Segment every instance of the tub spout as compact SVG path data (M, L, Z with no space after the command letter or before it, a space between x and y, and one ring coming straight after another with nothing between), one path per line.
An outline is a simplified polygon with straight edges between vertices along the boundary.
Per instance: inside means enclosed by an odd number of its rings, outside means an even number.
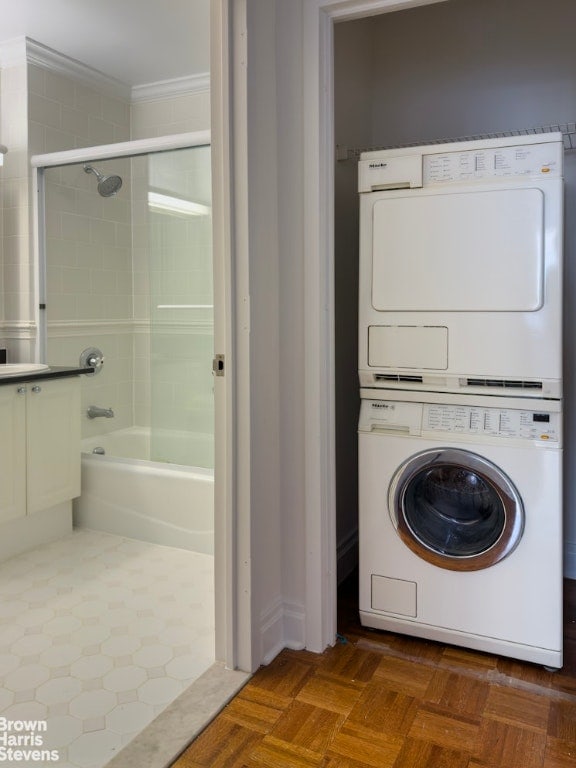
M88 418L92 419L100 417L109 418L114 418L114 412L112 408L104 408L92 405L87 408L87 414Z

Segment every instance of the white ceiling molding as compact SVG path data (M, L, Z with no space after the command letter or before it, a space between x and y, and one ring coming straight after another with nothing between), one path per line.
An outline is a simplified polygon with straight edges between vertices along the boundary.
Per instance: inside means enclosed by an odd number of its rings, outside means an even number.
M131 102L144 102L155 101L187 95L209 92L210 88L210 76L208 72L202 74L192 75L153 83L134 86L131 90Z
M26 37L18 37L0 43L0 68L4 69L25 64L33 64L56 73L76 80L109 96L127 101L138 102L154 101L210 91L210 77L208 73L186 76L132 87L57 51Z
M26 37L20 37L0 43L0 67L6 68L28 63L76 80L109 96L127 101L130 100L131 90L130 86L80 62Z

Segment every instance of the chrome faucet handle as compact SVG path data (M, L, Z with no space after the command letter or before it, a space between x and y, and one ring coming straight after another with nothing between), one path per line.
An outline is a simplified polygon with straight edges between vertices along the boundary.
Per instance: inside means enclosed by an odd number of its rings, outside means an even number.
M79 363L81 368L92 368L95 370L85 375L96 375L101 371L104 363L104 356L101 350L95 347L90 347L83 350L81 354Z

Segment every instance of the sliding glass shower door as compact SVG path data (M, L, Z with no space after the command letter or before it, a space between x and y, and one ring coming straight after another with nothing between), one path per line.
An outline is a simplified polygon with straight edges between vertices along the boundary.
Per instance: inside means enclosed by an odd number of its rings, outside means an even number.
M212 368L213 348L213 288L210 151L209 145L150 154L147 159L147 258L150 308L150 459L184 465L209 468L214 467L214 402Z

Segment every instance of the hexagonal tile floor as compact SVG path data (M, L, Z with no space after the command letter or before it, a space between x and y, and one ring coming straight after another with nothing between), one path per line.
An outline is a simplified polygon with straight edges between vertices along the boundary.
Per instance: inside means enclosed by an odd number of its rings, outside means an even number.
M35 748L57 751L57 768L94 768L103 766L214 662L214 596L212 556L150 544L103 533L79 530L59 541L31 551L0 564L0 718L13 721L41 721L46 723ZM5 733L16 736L15 725ZM0 749L2 745L2 723L0 719Z

